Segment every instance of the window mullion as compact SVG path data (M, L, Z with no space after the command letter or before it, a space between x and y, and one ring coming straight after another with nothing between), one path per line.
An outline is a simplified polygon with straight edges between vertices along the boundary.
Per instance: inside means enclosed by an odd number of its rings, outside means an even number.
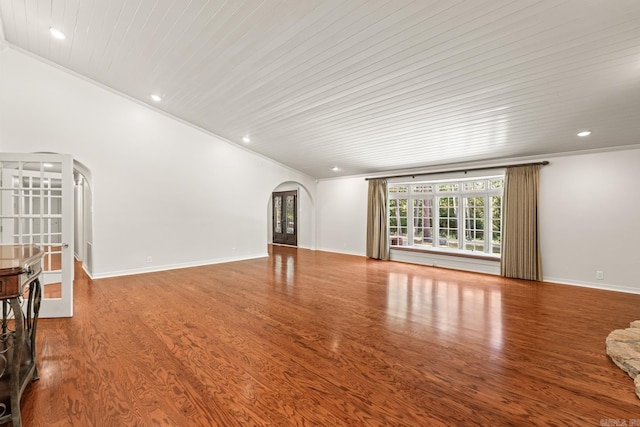
M434 195L433 222L433 232L432 241L433 247L440 247L439 241L440 233L440 214L439 216L440 210L440 197Z
M460 231L461 242L459 248L462 250L466 250L465 244L467 235L471 236L471 242L475 241L475 235L474 231L475 226L475 205L471 206L470 207L469 198L474 197L470 194L461 194L460 203L462 207L462 211L463 220L461 224L461 233ZM473 228L471 225L473 220ZM473 215L470 214L474 211Z
M454 208L457 212L456 216L457 220L457 224L458 250L464 250L464 222L465 218L464 210L465 212L464 203L464 198L461 192L453 196Z
M484 253L491 253L492 233L491 235L492 227L491 214L492 210L491 201L491 197L487 194L485 194L484 199L484 225L483 229L484 241Z
M413 246L413 233L414 233L413 229L414 225L413 226L414 196L412 195L408 195L407 218L407 246Z

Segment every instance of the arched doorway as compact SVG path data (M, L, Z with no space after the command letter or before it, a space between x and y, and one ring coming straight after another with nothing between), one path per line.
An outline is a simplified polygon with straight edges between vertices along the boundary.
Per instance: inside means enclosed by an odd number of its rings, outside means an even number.
M84 270L91 276L92 272L93 225L93 221L92 208L93 204L92 177L90 170L82 163L74 159L74 211L75 215L74 228L74 255L77 260L81 262Z
M298 218L297 210L298 202L298 190L291 190L287 191L272 192L272 244L280 244L293 246L297 246L297 240Z
M301 183L294 181L288 181L280 184L273 189L269 197L267 210L268 218L268 243L273 245L274 241L275 230L277 222L275 217L274 206L274 194L295 195L295 233L296 239L295 243L283 243L307 249L315 249L316 232L315 231L315 211L313 198L307 188ZM286 206L287 202L286 197L282 199L282 213L286 214ZM282 231L286 231L286 223L280 222L283 227Z

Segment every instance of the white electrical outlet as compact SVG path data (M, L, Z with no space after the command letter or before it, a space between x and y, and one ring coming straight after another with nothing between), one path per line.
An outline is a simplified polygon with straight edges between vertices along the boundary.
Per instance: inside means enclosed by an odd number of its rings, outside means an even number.
M148 256L147 259L147 263L152 263L153 261L151 256Z
M599 280L603 280L604 278L604 272L602 271L596 271L596 279Z

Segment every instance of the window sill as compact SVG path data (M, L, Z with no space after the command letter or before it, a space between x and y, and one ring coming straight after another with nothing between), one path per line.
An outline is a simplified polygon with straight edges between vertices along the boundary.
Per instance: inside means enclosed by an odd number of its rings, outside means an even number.
M405 246L390 246L390 250L424 253L454 257L476 259L480 260L491 261L499 263L501 260L501 256L494 256L486 254L476 254L469 252L455 251L450 251L431 249L421 248Z

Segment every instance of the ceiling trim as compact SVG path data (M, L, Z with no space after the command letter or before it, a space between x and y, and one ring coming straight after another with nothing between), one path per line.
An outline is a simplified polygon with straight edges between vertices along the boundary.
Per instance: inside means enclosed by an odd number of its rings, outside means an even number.
M30 58L80 79L85 82L107 91L155 112L170 119L174 120L195 130L217 139L224 143L228 144L237 149L244 151L278 166L288 170L305 176L312 180L316 178L292 167L250 149L192 123L171 114L124 93L103 84L83 75L21 48L9 42L5 42L4 46L23 54Z
M444 173L463 173L479 171L484 171L498 169L504 169L525 166L547 166L550 162L545 160L543 161L528 163L506 164L505 165L489 166L466 168L459 169L453 170L448 170L441 172L433 172L418 174L413 173L409 174L393 175L381 177L368 177L364 180L383 179L407 178L409 177L415 178L417 176L424 176L437 174Z
M345 176L341 176L322 178L317 178L315 182L345 179L361 178L365 180L388 177L391 175L414 176L446 173L456 170L470 170L476 168L498 169L502 167L506 164L516 163L520 165L533 162L540 162L547 158L551 159L571 156L584 155L632 150L640 150L640 144L626 145L563 152L542 154L530 156L497 158L481 160L482 161L452 163L414 168L389 170L376 173L367 173Z

